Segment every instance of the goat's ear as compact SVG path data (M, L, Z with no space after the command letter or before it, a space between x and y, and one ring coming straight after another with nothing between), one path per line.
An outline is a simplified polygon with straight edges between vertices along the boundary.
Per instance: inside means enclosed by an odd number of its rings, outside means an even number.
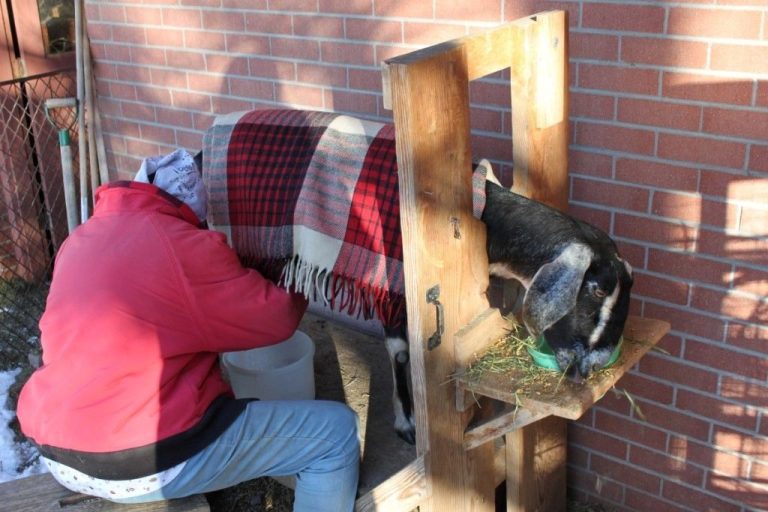
M555 260L542 266L536 273L525 295L523 303L523 318L527 328L535 337L562 318L575 306L584 275L590 265L593 254L591 248L582 244L574 243L567 246Z

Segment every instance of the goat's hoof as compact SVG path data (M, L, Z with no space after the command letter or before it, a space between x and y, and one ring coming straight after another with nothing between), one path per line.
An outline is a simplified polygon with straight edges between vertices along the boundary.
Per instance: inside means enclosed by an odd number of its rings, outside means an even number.
M396 431L398 436L406 442L412 445L415 445L415 428L407 428L403 429L397 429Z

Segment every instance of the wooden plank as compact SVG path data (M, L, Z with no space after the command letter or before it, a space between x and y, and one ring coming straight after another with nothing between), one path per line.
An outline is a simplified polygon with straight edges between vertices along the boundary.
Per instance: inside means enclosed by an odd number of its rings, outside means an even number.
M506 435L507 495L507 512L528 512L533 511L562 512L566 511L566 464L567 448L566 421L560 418L548 417L521 429L515 430Z
M506 333L514 329L516 322L513 318L503 318L498 308L488 308L463 327L456 333L454 347L456 366L465 367L473 361L493 343Z
M568 193L567 162L568 125L566 115L568 108L568 62L567 13L563 11L551 11L513 22L512 41L512 52L514 56L511 73L513 160L515 169L513 189L517 193L544 202L562 210L567 208Z
M455 354L454 358L457 368L464 368L468 366L491 346L495 342L512 330L516 324L515 318L504 318L498 308L488 308L477 316L468 324L460 329L455 336L454 350ZM464 412L477 405L477 400L472 394L457 388L456 399L456 411Z
M534 43L537 52L534 77L535 83L534 100L536 119L536 128L540 130L557 125L565 121L567 92L566 71L568 64L566 59L567 17L565 11L544 13L534 16L536 21L533 33L536 39Z
M540 13L515 23L512 38L513 53L515 57L511 72L513 157L515 169L513 191L566 211L568 200L568 121L568 52L567 13L563 11ZM506 433L507 493L507 511L512 512L543 510L557 512L565 510L566 422L560 418L548 417ZM521 404L532 419L553 414L550 409L527 399ZM497 392L497 385L490 385L497 397L506 395L506 399L517 406L519 398L517 386ZM510 379L505 379L504 384L510 385Z
M391 81L388 64L384 63L381 67L382 79L382 92L383 96L382 99L384 109L388 110L392 110L391 85Z
M577 384L562 378L559 372L553 371L547 379L540 379L522 395L518 383L524 378L520 370L513 370L503 374L485 374L469 381L466 376L457 378L458 388L514 404L520 402L523 407L547 415L552 415L569 419L577 419L615 385L620 378L636 364L643 355L660 341L670 328L670 323L663 321L630 316L625 326L623 348L618 360L612 367L592 376L583 384Z
M203 495L197 495L181 499L129 505L122 505L98 498L72 492L57 483L49 473L45 473L0 484L0 501L4 510L16 512L46 512L50 511L83 512L206 512L210 510L207 501Z
M471 427L465 432L464 445L465 449L471 449L493 440L511 431L522 428L546 417L546 415L526 408L518 407L513 405L509 405L501 414L493 418Z
M483 31L444 42L395 57L387 61L386 65L407 65L417 62L430 60L452 52L458 49L466 53L465 70L468 82L511 67L513 57L510 39L512 24L506 24L499 27ZM385 108L391 108L391 101L387 101L388 93L385 89ZM387 78L385 74L385 87Z
M372 512L384 510L393 512L400 511L410 511L417 507L422 500L428 495L427 488L427 482L425 477L424 458L419 456L417 459L388 479L377 486L366 494L357 499L355 507L356 512Z
M469 455L463 449L463 433L467 417L454 408L455 392L453 386L443 385L455 371L454 353L455 333L489 306L485 297L488 281L484 228L471 214L471 156L469 130L468 66L465 48L448 44L388 61L393 112L396 130L405 277L417 437L417 454L425 456L425 466L430 494L419 507L423 511L493 510L493 491L474 487L492 480L492 450L487 456ZM440 346L426 350L425 343L436 330L434 305L426 301L427 289L440 285L440 301L445 324Z

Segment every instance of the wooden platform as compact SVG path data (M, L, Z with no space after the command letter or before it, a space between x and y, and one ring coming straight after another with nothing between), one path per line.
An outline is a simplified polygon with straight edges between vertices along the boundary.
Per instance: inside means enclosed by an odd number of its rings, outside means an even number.
M58 484L50 474L46 473L16 480L0 484L0 510L11 512L51 512L56 511L63 512L208 512L210 508L204 496L198 495L182 499L155 502L143 504L127 505L116 504L102 499L72 492Z
M525 377L522 370L511 370L505 373L487 373L474 378L462 376L457 379L458 388L477 394L490 397L512 404L519 404L524 408L533 410L539 413L575 420L579 418L610 389L614 386L620 377L639 361L641 357L657 343L669 328L669 323L661 321L630 316L625 326L624 339L621 352L615 364L610 368L595 374L582 384L577 384L562 378L560 373L555 371L541 373L547 379L537 379L534 386L526 388L521 394L520 382Z
M541 372L542 377L522 388L520 383L526 378L522 370L512 369L504 373L488 373L470 378L466 374L457 378L456 383L458 391L491 398L509 404L503 415L498 415L492 420L468 430L465 436L465 444L468 448L480 444L505 433L550 416L571 420L577 420L608 391L651 349L658 343L670 327L669 322L630 316L624 328L624 340L619 358L613 366L595 374L580 385L563 378L559 372ZM459 394L458 407L467 398Z

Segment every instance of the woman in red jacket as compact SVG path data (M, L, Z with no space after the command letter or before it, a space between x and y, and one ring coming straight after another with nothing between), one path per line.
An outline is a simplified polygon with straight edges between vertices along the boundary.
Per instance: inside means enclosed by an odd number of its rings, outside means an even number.
M46 308L40 323L44 362L22 389L17 412L24 433L35 443L53 475L67 488L119 502L141 502L180 497L227 487L261 476L297 475L294 510L339 512L353 508L358 476L359 449L355 414L344 404L320 401L266 401L235 399L220 373L218 353L275 344L292 336L306 308L306 300L273 285L254 270L244 268L222 234L204 229L205 209L204 187L190 154L178 150L170 155L145 160L139 175L155 183L115 182L97 189L93 217L71 234L58 252Z

